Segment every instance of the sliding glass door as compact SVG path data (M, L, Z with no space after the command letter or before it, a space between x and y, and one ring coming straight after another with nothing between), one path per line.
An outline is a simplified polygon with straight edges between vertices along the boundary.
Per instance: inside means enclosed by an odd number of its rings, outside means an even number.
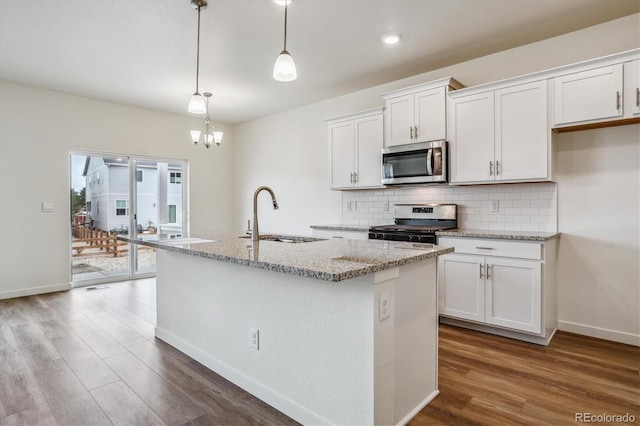
M156 238L159 233L171 239L180 236L188 230L187 204L186 161L177 160L86 152L71 152L70 159L71 192L70 201L71 245L71 281L76 285L83 285L151 276L155 275L155 250L144 246L126 243L117 239L118 235L140 238Z
M132 170L135 183L132 188L135 195L134 227L138 238L151 238L158 234L171 238L181 237L186 226L183 214L185 203L184 181L183 177L185 168L183 162L177 161L158 161L141 159L133 161L134 166ZM133 273L137 275L155 273L155 251L145 246L139 245L133 245Z

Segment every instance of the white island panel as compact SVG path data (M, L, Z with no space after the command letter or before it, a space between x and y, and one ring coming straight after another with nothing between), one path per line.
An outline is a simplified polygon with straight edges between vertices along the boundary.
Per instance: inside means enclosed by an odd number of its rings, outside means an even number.
M435 257L335 283L214 260L166 250L159 250L157 265L158 317L156 335L271 405L304 424L397 424L406 422L437 395L437 330ZM387 292L391 306L390 318L381 321L379 315L379 296ZM259 350L252 349L249 344L250 328L260 329Z

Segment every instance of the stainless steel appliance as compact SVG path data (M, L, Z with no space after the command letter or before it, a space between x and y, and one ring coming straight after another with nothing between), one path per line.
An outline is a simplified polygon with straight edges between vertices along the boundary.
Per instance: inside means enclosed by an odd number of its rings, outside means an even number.
M448 229L453 229L457 227L457 204L397 204L394 208L394 225L373 226L369 230L369 239L387 240L394 241L405 241L436 244L437 242L436 231Z
M448 179L447 141L432 141L393 146L382 149L382 184L388 185L401 184L420 184L435 183L440 184L447 183Z

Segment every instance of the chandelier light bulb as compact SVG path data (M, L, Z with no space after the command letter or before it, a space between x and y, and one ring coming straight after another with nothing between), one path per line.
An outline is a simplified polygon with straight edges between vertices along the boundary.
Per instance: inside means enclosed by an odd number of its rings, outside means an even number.
M191 134L192 142L197 145L200 139L200 137L201 131L197 130L191 130L190 132Z

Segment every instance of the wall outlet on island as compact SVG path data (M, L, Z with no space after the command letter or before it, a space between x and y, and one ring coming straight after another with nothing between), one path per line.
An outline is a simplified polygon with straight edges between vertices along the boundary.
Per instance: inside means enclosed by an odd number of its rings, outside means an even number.
M490 203L490 212L498 212L499 210L499 201L497 200L491 200Z
M259 350L259 330L254 328L250 328L249 343L249 345L252 349Z
M382 293L381 295L380 293L379 304L379 317L380 321L382 321L389 318L390 317L389 294L390 293Z

